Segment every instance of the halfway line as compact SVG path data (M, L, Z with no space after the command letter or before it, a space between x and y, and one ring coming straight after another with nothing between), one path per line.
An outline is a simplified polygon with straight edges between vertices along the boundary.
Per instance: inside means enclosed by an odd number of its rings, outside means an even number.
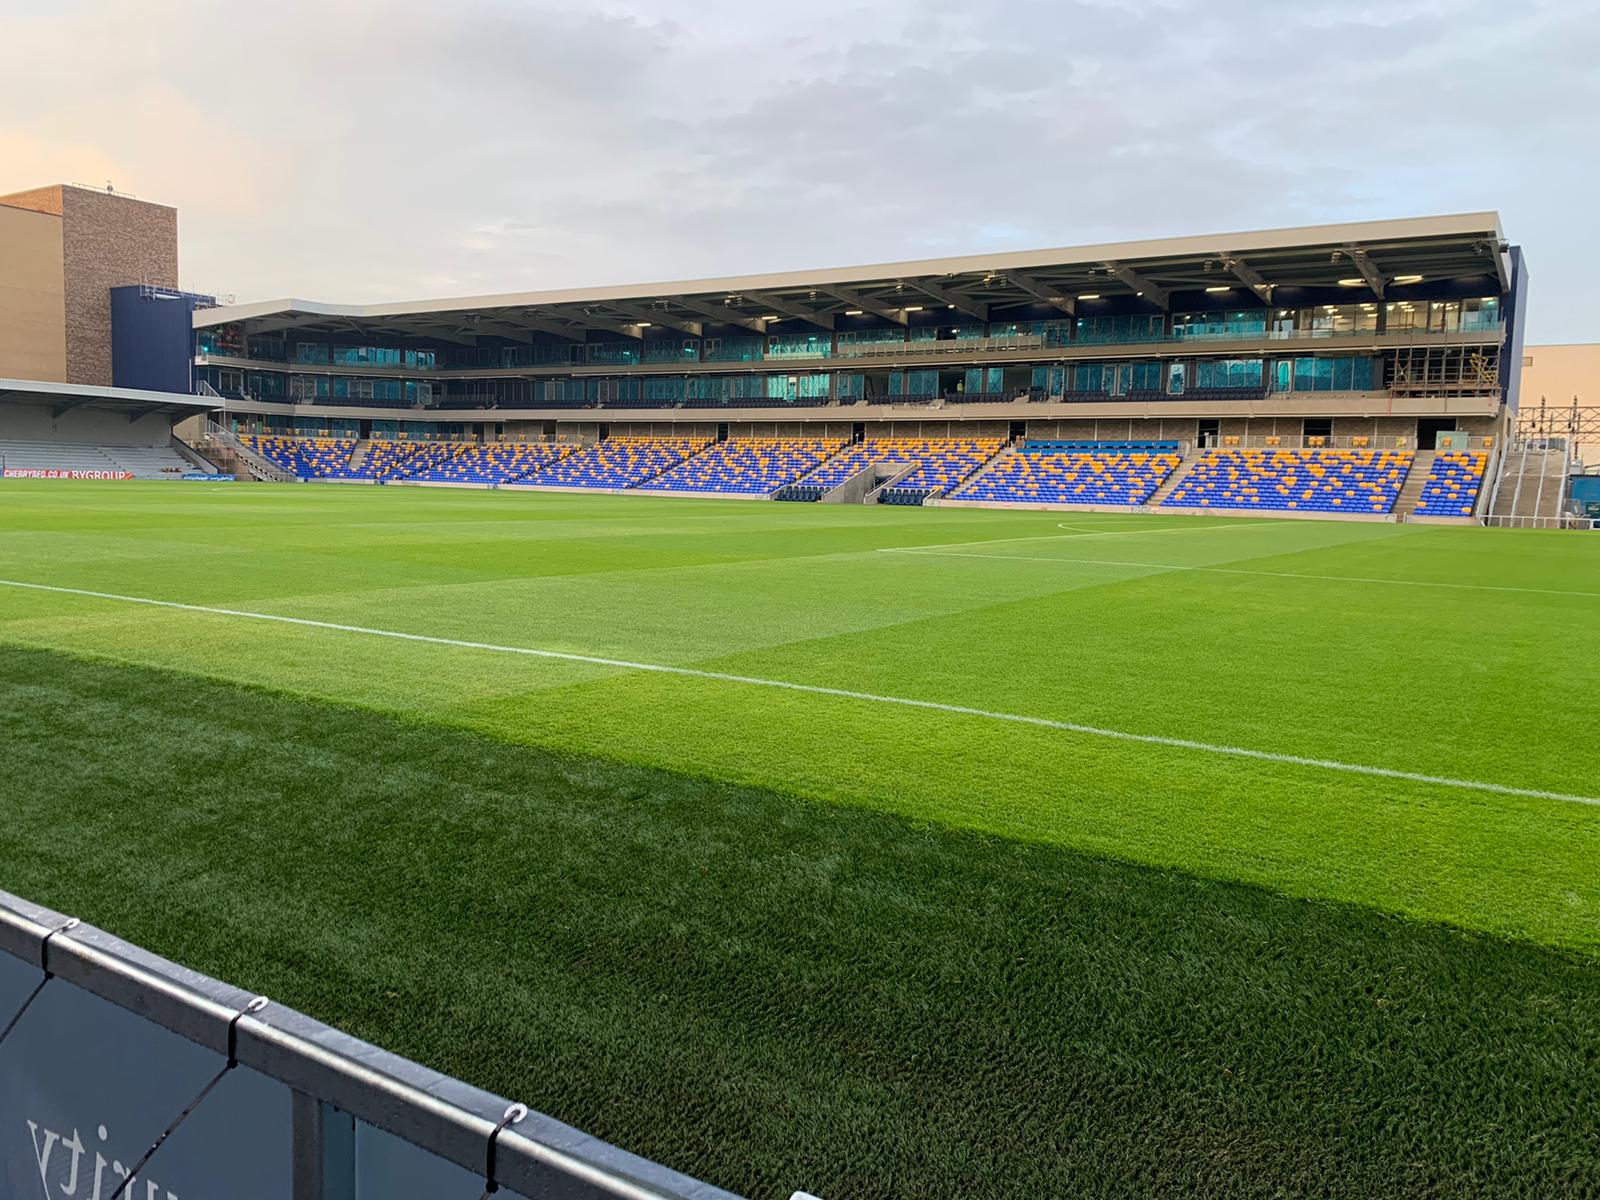
M1388 768L1208 743L1189 739L1139 733L952 704L662 664L640 662L552 650L503 645L373 628L311 619L171 601L21 581L0 579L0 586L268 622L421 643L703 679L955 714L1056 730L1112 740L1191 750L1205 753L1503 795L1600 806L1600 798L1431 775Z

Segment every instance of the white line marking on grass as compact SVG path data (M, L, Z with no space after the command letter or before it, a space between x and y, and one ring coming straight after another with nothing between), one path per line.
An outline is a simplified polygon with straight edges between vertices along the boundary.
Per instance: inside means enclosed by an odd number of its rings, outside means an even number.
M1287 579L1533 594L1600 599L1600 592L1444 581L1415 580L1271 571L1211 566L1149 563L1062 557L990 554L909 547L881 548L878 553L921 554L940 557L959 557L1002 561L1125 567L1159 571L1218 573L1222 574Z
M1188 750L1210 754L1500 795L1600 806L1600 797L1577 795L1238 747L1160 735L1138 733L1028 715L1008 713L967 706L664 664L642 662L536 648L512 646L381 629L325 621L12 580L0 579L0 586L268 622L412 642L694 678L933 711L1061 731L1105 739Z

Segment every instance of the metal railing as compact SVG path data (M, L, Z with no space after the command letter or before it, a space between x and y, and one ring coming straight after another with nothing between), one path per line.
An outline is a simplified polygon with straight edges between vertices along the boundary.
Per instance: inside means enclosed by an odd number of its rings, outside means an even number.
M276 482L297 482L297 476L269 459L244 443L235 433L207 417L203 427L203 435L211 441L228 449L259 477Z
M739 1200L730 1193L598 1140L556 1120L393 1055L289 1009L179 966L93 927L0 891L0 960L8 987L0 991L0 1042L7 1084L0 1105L9 1115L19 1102L35 1113L107 1135L108 1124L126 1139L133 1120L167 1130L125 1176L146 1180L176 1175L208 1186L210 1195L281 1195L290 1200L329 1200L328 1180L360 1182L368 1169L406 1181L385 1194L393 1200L435 1200L440 1169L452 1164L483 1182L485 1195L504 1187L514 1194L580 1200ZM0 1140L0 1179L43 1178L48 1165L26 1135L9 1128ZM167 1138L192 1114L205 1108L212 1120L207 1138ZM248 1088L214 1088L236 1066L265 1078ZM250 1172L268 1171L281 1180L276 1191ZM53 1044L65 1021L71 1048ZM196 1081L215 1071L215 1077L195 1096ZM365 1160L365 1154L387 1160L387 1171ZM63 1129L43 1144L70 1140ZM99 1057L91 1047L116 1049Z
M1487 527L1517 529L1540 529L1578 531L1593 531L1600 527L1600 521L1592 518L1567 514L1554 517L1505 515L1484 517L1483 522Z
M1404 436L1383 437L1363 435L1314 436L1294 435L1223 435L1197 448L1201 450L1281 449L1398 450L1417 450L1415 439ZM1485 453L1488 447L1475 447L1472 452Z
M573 347L569 358L517 363L464 364L437 361L432 365L319 361L267 357L203 347L196 353L199 364L252 365L325 374L375 374L384 378L447 373L492 373L519 374L529 371L610 366L643 373L658 368L664 373L700 365L739 363L792 365L847 360L895 360L909 357L966 358L989 353L1037 352L1049 358L1083 350L1113 352L1124 347L1178 347L1201 343L1209 353L1221 353L1226 343L1258 343L1293 346L1330 342L1376 341L1382 346L1453 345L1438 339L1451 338L1473 343L1503 343L1505 334L1504 322L1468 328L1344 329L1176 329L1150 333L1100 334L1067 337L1023 334L967 338L854 342L840 341L813 354L763 345L738 354L702 349L695 357L646 355L635 343L625 343L631 352L625 355L594 354L596 347Z
M982 352L1004 351L1041 350L1046 348L1046 339L1038 334L979 338L936 340L853 343L840 343L835 349L834 358L901 358L909 356L964 356Z

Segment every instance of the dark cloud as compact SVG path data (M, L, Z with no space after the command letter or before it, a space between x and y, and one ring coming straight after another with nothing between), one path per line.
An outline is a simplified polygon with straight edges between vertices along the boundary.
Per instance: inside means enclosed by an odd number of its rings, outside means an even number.
M1591 338L1579 294L1600 268L1588 212L1597 183L1591 125L1600 101L1600 0L1436 0L1320 5L1208 0L823 0L767 7L740 0L572 3L459 0L447 6L303 0L157 8L100 0L48 6L0 1L10 48L0 86L0 185L28 186L42 170L74 177L112 172L124 186L182 208L186 276L251 298L292 294L351 301L666 278L1465 209L1500 208L1510 234L1527 245L1536 281L1533 333L1549 341Z

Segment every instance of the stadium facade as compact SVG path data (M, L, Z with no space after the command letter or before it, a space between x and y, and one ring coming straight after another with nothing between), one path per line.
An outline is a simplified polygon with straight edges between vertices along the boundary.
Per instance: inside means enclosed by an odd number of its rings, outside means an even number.
M797 431L844 422L928 426L981 435L1140 436L1205 444L1233 433L1429 436L1444 427L1492 434L1515 403L1515 372L1501 373L1502 355L1520 354L1523 265L1492 213L642 285L359 306L288 300L202 310L194 315L197 379L268 418L402 421L417 435L439 425L485 437L597 433L600 424L711 433L721 424Z
M1528 272L1492 211L674 282L360 305L290 299L235 305L177 289L176 217L169 208L62 186L0 199L0 235L33 239L32 275L6 290L20 334L0 343L0 393L35 410L21 437L60 427L59 399L6 378L116 386L142 415L170 425L206 412L227 437L332 439L334 458L238 442L233 467L257 475L398 481L388 444L590 445L616 438L676 440L619 474L611 464L542 477L543 461L518 457L524 483L635 488L661 474L665 489L777 495L843 446L892 439L962 439L975 472L992 464L991 446L1089 452L1133 448L1185 463L1206 449L1320 449L1475 452L1467 476L1445 480L1470 515L1482 515L1516 413ZM1162 460L1111 490L1061 489L1077 462L1023 463L1005 486L963 490L954 465L907 492L864 494L913 502L1150 501L1178 474ZM720 461L688 483L667 474L708 447L749 439L786 439L788 474ZM516 483L502 464L419 482ZM1402 488L1416 461L1355 464L1362 488L1387 464ZM88 397L82 420L118 401ZM788 490L785 499L832 493L831 487ZM1196 503L1232 503L1202 488ZM46 326L61 313L59 348ZM1524 473L1562 470L1542 459Z

